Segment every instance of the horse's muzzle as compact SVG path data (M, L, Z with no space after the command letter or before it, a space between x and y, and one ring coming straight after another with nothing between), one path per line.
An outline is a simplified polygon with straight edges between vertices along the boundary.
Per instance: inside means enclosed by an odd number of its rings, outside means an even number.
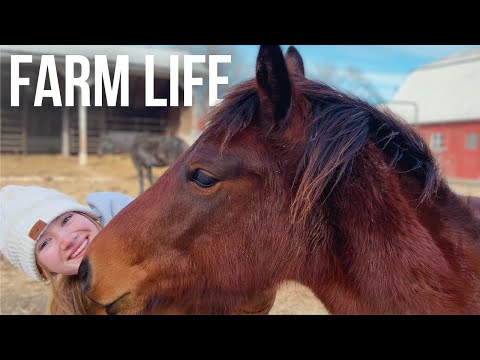
M109 315L115 315L119 313L122 313L122 306L127 309L128 309L128 304L127 306L130 296L130 292L124 294L114 301L106 306L106 313Z

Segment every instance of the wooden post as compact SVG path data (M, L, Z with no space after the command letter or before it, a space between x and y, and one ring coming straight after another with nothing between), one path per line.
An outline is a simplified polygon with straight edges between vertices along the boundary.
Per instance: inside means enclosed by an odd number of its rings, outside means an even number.
M21 132L22 144L21 143L22 149L22 154L25 155L27 154L28 129L28 106L26 99L27 93L26 89L25 91L23 91L22 103L21 112L21 118L22 128Z
M185 140L191 145L196 139L197 134L198 135L195 131L194 126L195 126L194 121L195 115L194 117L195 111L195 99L193 99L192 106L186 106L182 105L180 112L180 124L177 135L181 138Z
M79 139L79 165L83 166L87 164L87 107L82 104L81 97L81 90L80 88L77 94L79 98L78 101L78 117L79 135L78 133Z
M64 106L62 110L62 155L66 157L70 156L70 144L69 140L70 140L69 136L70 122L69 116L70 112L70 108L66 106Z
M106 133L106 129L107 115L108 117L107 110L107 104L104 104L100 110L101 114L99 120L98 118L99 124L98 140L97 153L99 155L103 155L103 151L102 146L103 140Z
M192 102L192 126L191 135L192 143L196 141L200 134L199 117L198 111L199 107L200 106L197 106L195 102ZM195 101L195 97L194 96L193 101Z

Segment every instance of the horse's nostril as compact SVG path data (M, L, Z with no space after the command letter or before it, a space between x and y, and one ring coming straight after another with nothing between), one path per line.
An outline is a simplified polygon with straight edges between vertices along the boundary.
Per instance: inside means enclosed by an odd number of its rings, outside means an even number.
M85 257L82 261L79 267L78 274L78 279L81 285L83 292L85 292L89 289L91 276L90 267L89 263L87 258Z

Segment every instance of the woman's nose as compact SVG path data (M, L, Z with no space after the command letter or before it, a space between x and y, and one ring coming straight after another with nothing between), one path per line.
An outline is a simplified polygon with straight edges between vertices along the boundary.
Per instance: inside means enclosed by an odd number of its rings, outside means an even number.
M71 233L67 233L61 234L61 244L60 244L62 249L65 250L70 248L74 243L75 245L75 240L77 236L77 233L73 232L69 232Z

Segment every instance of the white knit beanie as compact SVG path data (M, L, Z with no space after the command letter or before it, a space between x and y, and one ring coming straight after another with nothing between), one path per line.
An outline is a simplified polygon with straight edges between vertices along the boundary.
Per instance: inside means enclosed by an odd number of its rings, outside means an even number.
M82 205L72 198L56 190L34 186L25 186L7 185L0 190L0 250L14 266L19 268L38 281L43 279L37 268L35 254L35 242L43 232L49 223L59 216L67 212L76 211L85 213L94 218L99 217L91 208Z

